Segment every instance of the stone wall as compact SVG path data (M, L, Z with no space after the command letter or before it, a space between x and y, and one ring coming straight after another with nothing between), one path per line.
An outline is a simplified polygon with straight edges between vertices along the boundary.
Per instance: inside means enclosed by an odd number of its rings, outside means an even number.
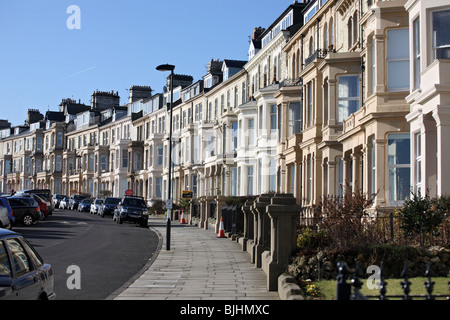
M437 246L425 249L416 247L394 247L380 246L363 251L327 252L322 251L305 253L300 254L294 258L287 268L287 273L297 279L326 280L336 279L338 272L337 267L337 263L341 260L345 261L353 273L356 261L360 263L360 268L363 278L371 275L374 273L365 274L368 266L373 265L379 265L383 262L385 278L400 278L401 273L405 262L407 263L409 277L424 276L425 271L429 262L432 277L447 277L450 273L450 250Z

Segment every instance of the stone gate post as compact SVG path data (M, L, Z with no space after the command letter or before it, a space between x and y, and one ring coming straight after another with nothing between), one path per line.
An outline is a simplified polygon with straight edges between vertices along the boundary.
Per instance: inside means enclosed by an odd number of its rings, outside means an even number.
M243 213L244 223L244 235L243 237L239 239L239 244L240 243L242 247L242 251L247 251L247 243L249 239L253 239L253 220L251 216L251 212L250 207L253 202L252 200L246 200L244 204L241 209Z
M256 267L261 268L262 256L263 252L270 249L270 220L268 215L266 209L269 204L271 199L274 195L273 193L268 193L264 194L261 194L254 202L251 208L255 218L254 220L255 226L255 245L253 253L254 257L251 261L255 264Z
M270 257L266 260L267 265L265 268L267 272L267 289L270 291L276 291L278 286L278 278L284 271L289 262L289 260L296 247L297 232L296 231L296 222L301 210L301 206L296 204L296 198L291 194L276 194L271 199L271 203L267 206L266 210L271 222L270 235L271 233L270 252Z

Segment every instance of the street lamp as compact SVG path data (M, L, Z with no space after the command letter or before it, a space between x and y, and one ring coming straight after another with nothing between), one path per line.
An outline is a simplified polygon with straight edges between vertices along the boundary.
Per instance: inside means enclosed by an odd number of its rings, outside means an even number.
M170 85L170 93L171 91L170 100L170 104L169 127L169 161L168 184L168 195L166 204L167 210L166 237L166 250L170 252L170 240L171 222L172 202L171 191L171 187L172 161L171 163L172 155L172 115L173 109L172 111L173 103L173 78L175 66L173 65L166 64L162 65L156 66L156 70L165 72L170 71L171 72Z

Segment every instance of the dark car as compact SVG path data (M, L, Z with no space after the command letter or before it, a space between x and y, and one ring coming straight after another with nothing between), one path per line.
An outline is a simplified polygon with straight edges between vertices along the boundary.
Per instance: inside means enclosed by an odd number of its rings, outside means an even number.
M74 210L78 209L78 206L81 201L86 198L85 196L81 195L72 195L69 200L68 208L72 210Z
M93 201L92 199L87 199L88 198L81 200L81 201L78 206L78 211L81 212L89 212L91 207L91 205Z
M54 292L54 280L53 271L51 265L45 263L34 248L19 234L3 228L0 232L0 299L9 300L42 300L55 299L56 295Z
M29 189L21 191L20 191L15 194L16 196L20 195L24 193L32 194L36 194L37 195L45 201L48 207L48 215L51 215L55 208L52 202L52 198L51 191L50 189Z
M125 221L132 222L138 222L141 226L146 227L148 226L148 216L149 218L148 209L146 203L144 199L140 197L130 196L126 196L118 205L114 213L113 220L120 224L121 224Z
M98 214L103 217L106 215L114 215L114 212L118 205L122 199L120 198L110 197L106 197L104 203L100 206Z
M39 205L36 200L30 197L13 196L8 198L9 203L12 209L15 219L15 223L21 223L26 226L30 226L30 225L38 223L40 219L40 210Z
M41 215L41 219L44 219L48 217L49 213L48 204L44 199L39 196L35 194L32 194L24 193L20 196L25 197L35 198L33 199L36 200L39 206Z

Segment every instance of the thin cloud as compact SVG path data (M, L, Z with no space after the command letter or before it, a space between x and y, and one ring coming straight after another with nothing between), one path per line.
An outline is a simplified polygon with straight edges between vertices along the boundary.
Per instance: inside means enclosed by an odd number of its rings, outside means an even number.
M75 73L62 78L55 81L46 85L45 87L61 82L75 77L87 72L88 72L95 69L96 67L97 66L93 66L86 69Z

